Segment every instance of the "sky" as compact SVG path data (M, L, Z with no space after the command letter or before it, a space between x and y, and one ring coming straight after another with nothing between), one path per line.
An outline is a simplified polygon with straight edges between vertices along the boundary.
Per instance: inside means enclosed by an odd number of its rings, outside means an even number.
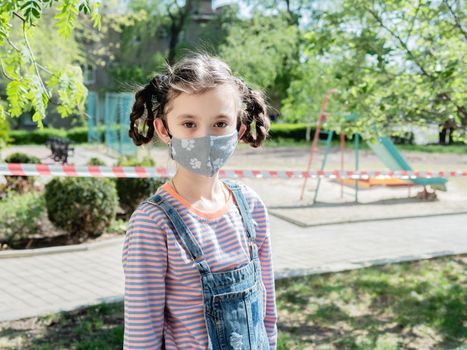
M240 9L240 16L245 18L246 17L250 17L251 13L251 5L250 7L246 6L244 2L243 1L223 0L212 0L212 6L215 10L215 8L226 4L230 4L235 2L239 3Z

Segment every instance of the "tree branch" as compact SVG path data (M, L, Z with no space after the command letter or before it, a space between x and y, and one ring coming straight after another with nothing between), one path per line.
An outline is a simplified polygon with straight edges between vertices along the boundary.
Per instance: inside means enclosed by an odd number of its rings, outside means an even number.
M15 50L19 52L21 52L21 51L11 40L8 35L5 37L8 42L13 48ZM36 65L44 71L50 74L54 74L54 73L47 69L47 68L36 62Z
M44 91L48 99L50 100L50 95L40 75L39 69L33 53L28 40L27 35L25 30L23 28L23 35L33 64L37 75Z
M443 0L452 16L454 18L455 26L456 27L460 30L466 40L467 38L467 34L465 30L463 28L458 18L455 13L455 12L450 5L448 1L449 0Z
M398 34L385 25L381 18L375 12L373 9L367 8L368 11L381 26L383 28L391 34L394 38L398 40L401 45L414 62L424 75L431 79L432 80L434 79L432 75L427 72L424 68L418 61L413 52L409 49L407 45Z
M413 16L411 24L405 42L407 44L410 38L415 22L417 16L420 8L421 6L421 0L419 0L418 3L414 16Z
M3 61L0 57L0 63L2 70L2 72L6 79L10 80L11 81L12 81L17 80L9 76L8 75L6 72L3 62Z
M25 17L23 17L15 11L13 11L13 14L23 21L23 23L26 23L26 20L23 18ZM35 26L36 25L31 23L31 26Z

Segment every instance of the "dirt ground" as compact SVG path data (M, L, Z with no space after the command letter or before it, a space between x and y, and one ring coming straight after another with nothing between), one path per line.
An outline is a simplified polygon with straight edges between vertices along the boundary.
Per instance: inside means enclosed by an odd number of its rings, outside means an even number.
M403 186L397 187L377 186L366 189L361 188L356 196L354 185L342 186L334 180L323 178L319 181L319 190L314 203L315 193L318 187L318 179L308 179L304 187L304 179L260 178L241 178L240 180L253 188L260 195L272 214L302 226L309 226L341 222L416 216L442 215L452 213L467 212L467 177L449 177L447 185L447 192L436 191L437 199L433 201L419 200L416 195L423 190L423 186ZM224 166L223 169L292 170L306 170L310 153L310 147L267 147L253 148L244 144L239 144L234 154ZM467 170L467 155L400 151L413 170ZM91 145L78 146L68 162L77 165L84 165L90 157L98 157L108 165L114 165L118 156L104 148ZM169 159L166 147L143 145L138 150L138 159L148 156L154 159L157 167L167 167L175 171L175 162ZM370 150L359 150L359 170L387 170L386 165ZM46 147L36 146L16 146L3 150L1 155L2 159L12 152L18 151L36 155L46 163L55 163L47 156L51 153ZM324 169L329 170L340 169L341 155L338 148L331 148ZM355 150L346 148L344 155L344 170L355 170ZM322 147L313 157L311 170L320 170L324 156ZM301 200L302 187L304 194Z

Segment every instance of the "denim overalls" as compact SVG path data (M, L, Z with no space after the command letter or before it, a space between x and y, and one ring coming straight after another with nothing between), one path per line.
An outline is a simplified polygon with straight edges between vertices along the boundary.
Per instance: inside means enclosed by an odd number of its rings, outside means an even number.
M164 211L175 229L174 233L178 235L185 249L199 270L204 301L204 311L205 321L208 333L208 350L244 350L248 349L257 350L269 349L268 339L264 323L265 309L265 293L261 279L261 267L258 255L258 248L255 242L256 233L252 217L246 200L238 184L229 180L222 180L232 191L247 231L251 259L249 263L241 267L229 271L217 272L212 273L204 257L203 252L196 240L176 210L160 196L156 194L144 201L156 205Z

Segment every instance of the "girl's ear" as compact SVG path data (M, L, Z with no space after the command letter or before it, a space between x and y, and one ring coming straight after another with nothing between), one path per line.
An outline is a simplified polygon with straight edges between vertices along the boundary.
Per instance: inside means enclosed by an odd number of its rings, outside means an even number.
M247 129L245 124L241 123L238 135L238 139L240 142L246 130Z
M153 120L154 126L154 127L158 136L164 143L168 144L169 140L170 142L170 137L160 117Z

